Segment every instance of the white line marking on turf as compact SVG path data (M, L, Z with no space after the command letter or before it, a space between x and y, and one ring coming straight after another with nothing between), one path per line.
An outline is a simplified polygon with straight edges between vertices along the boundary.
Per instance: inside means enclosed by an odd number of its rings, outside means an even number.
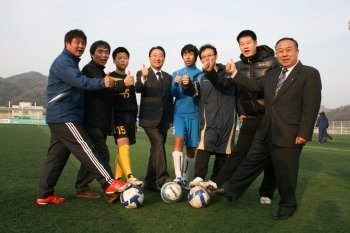
M346 152L350 152L350 150L339 149L333 148L326 148L320 147L310 146L306 146L306 148L313 148L317 149L330 150L341 151Z

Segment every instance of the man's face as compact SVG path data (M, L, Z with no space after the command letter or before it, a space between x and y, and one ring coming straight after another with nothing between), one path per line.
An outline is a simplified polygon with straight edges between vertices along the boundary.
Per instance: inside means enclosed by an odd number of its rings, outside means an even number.
M150 63L152 68L159 70L160 70L164 63L165 59L165 57L162 51L163 50L158 49L154 49L151 53L149 59Z
M290 40L283 40L276 45L276 56L278 61L284 68L288 68L291 67L297 63L298 59L298 55L299 51L294 42Z
M257 45L258 47L257 41L255 41L249 36L244 36L246 37L241 37L239 40L239 45L241 52L245 58L249 58L253 57L256 53Z
M83 54L85 50L86 46L86 41L82 38L73 38L71 42L70 43L68 42L65 43L66 49L75 56L77 57L81 57Z
M201 61L204 65L205 62L214 63L215 63L217 59L217 55L215 55L213 49L209 48L206 48L206 49L202 51L200 55Z
M184 64L189 67L190 66L194 66L196 61L195 53L194 52L190 52L186 51L187 52L184 52L182 57L184 61Z
M110 53L109 49L105 47L100 46L96 48L95 53L91 55L93 60L98 64L103 66L107 63Z
M115 58L114 60L115 66L116 64L117 69L121 70L125 70L128 65L129 61L128 55L124 52L120 52L118 53L117 53Z

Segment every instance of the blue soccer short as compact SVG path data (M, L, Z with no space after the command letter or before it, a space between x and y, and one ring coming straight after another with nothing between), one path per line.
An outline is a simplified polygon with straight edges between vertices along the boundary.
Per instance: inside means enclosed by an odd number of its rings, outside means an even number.
M196 119L181 116L175 115L174 114L173 127L173 137L180 136L184 137L186 147L197 147L199 143L199 122L198 118Z

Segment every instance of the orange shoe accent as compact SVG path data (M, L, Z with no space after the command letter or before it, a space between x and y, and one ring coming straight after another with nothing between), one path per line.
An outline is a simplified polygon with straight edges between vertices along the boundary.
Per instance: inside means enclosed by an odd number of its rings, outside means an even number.
M53 204L63 204L65 201L65 199L60 197L54 196L56 195L52 195L45 198L38 198L36 201L36 203L40 205Z
M127 189L130 185L131 184L128 184L120 180L114 180L108 187L105 191L106 194L111 194L117 192L122 192Z

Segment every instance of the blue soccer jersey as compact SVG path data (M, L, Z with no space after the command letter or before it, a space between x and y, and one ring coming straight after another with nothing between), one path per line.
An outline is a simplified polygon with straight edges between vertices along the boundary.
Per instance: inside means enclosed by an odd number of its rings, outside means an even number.
M174 110L173 133L174 136L184 136L185 140L186 147L197 147L199 140L199 124L198 101L198 97L187 96L182 94L182 83L175 83L174 81L177 74L182 77L183 77L186 71L192 83L202 72L202 71L195 67L186 67L174 72L172 76L173 76L172 88L171 90L172 94L175 98Z

